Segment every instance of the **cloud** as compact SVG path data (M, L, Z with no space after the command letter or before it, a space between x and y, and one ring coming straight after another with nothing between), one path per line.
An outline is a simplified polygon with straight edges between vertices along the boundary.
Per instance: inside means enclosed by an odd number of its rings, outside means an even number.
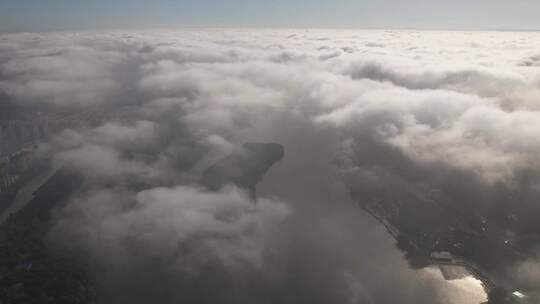
M535 231L540 186L538 105L540 73L535 64L539 44L535 33L479 33L391 31L356 31L216 30L20 34L0 36L0 90L14 103L45 112L55 122L67 122L68 129L58 133L46 148L54 153L55 162L77 168L87 179L83 190L58 216L50 238L83 251L102 269L113 264L114 271L98 273L112 287L101 290L109 299L148 301L144 296L161 289L151 282L153 277L164 277L163 289L175 290L168 300L207 299L202 287L230 290L226 298L235 303L250 302L264 295L281 303L334 302L421 303L439 301L440 285L431 279L418 279L418 273L407 270L392 243L376 232L378 225L355 213L358 208L348 199L348 190L361 191L364 198L399 198L405 205L440 188L440 199L460 207L498 208L505 203L501 191L519 199L524 232ZM267 183L263 182L259 203L254 206L240 189L230 188L215 194L198 189L198 177L204 169L247 141L273 141L286 145L285 157ZM83 114L68 120L75 107ZM377 276L376 285L368 281ZM524 40L513 42L515 36Z
M48 103L57 105L74 106L101 103L119 93L120 84L115 77L113 70L119 66L124 59L124 55L117 52L108 51L78 44L74 45L70 43L71 37L56 37L55 44L51 45L49 41L37 35L33 37L24 37L20 47L14 50L12 55L0 61L1 69L0 89L6 92L14 99L29 103Z
M239 267L248 264L254 267L260 267L264 239L271 230L287 217L289 210L281 203L262 198L255 206L246 194L233 187L225 189L220 192L207 192L197 188L181 186L172 188L154 188L135 193L118 189L112 189L93 192L78 198L62 212L66 215L61 217L56 226L53 235L62 235L62 240L68 239L75 243L82 243L82 247L94 251L93 254L111 264L127 262L116 260L119 256L127 259L146 258L156 258L171 263L171 268L177 268L181 271L197 271L204 267L204 263L218 263L226 267ZM72 229L76 221L81 229ZM124 209L129 205L133 206L128 210Z
M246 193L233 187L227 188L219 192L210 192L194 187L179 186L171 188L152 188L137 193L117 188L91 191L76 198L59 214L55 226L50 233L50 244L75 251L81 255L90 257L90 263L97 265L94 273L99 279L99 291L102 301L128 301L134 303L147 303L158 300L163 303L171 303L188 299L195 301L237 301L239 296L234 296L239 290L234 285L221 294L214 294L218 289L228 286L228 282L248 279L247 274L258 273L267 266L265 257L269 239L291 212L280 202L262 198L255 206ZM168 290L164 293L153 294L159 290Z

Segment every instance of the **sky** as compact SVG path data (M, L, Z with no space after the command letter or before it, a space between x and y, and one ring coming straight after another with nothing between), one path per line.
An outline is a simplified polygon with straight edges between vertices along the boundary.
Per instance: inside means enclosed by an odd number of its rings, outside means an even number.
M540 1L534 0L457 0L453 1L433 0L263 0L158 0L151 1L103 0L82 1L60 0L0 0L0 32L100 29L124 29L198 27L254 27L305 28L404 28L427 29L475 29L536 30L540 29L540 19L536 16L540 9Z

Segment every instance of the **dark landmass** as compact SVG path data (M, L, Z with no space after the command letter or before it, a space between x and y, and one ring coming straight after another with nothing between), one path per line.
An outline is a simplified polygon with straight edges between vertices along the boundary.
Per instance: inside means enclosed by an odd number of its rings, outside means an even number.
M8 208L12 205L19 191L19 189L32 179L34 177L40 174L50 168L50 162L41 158L40 160L35 160L32 165L21 172L18 172L17 179L15 182L4 189L0 193L0 213L4 212ZM0 169L0 180L3 178L2 173Z
M254 198L255 192L255 187L274 163L280 160L284 157L284 148L282 145L273 143L245 143L241 148L204 171L201 183L211 190L217 190L228 184L234 184L239 187L249 190Z
M64 169L59 171L37 190L33 199L21 210L8 218L0 228L0 287L0 304L21 303L96 303L98 286L94 278L94 271L88 267L83 257L66 251L69 246L61 249L48 247L46 240L46 236L53 223L51 221L51 211L62 207L69 197L82 189L83 179L80 173ZM284 150L280 144L248 143L243 145L241 150L234 153L206 170L201 182L211 190L217 190L226 184L232 183L254 192L255 186L274 163L283 158Z
M12 102L9 96L4 92L0 91L0 120L5 119L11 119L17 116L21 110L19 106Z
M395 238L397 247L403 251L412 268L419 269L438 262L430 255L435 252L449 252L453 257L452 264L465 266L482 281L490 297L490 303L510 303L509 294L516 290L524 290L523 286L516 286L509 274L512 267L534 255L534 248L540 244L538 230L532 226L519 223L518 218L523 215L526 206L511 204L502 200L493 202L489 209L473 204L465 206L449 201L442 193L445 189L430 189L427 195L412 191L404 193L382 193L366 199L367 190L350 186L352 196L359 205L385 226L390 234Z
M89 272L80 260L74 260L70 255L55 251L47 246L44 239L51 225L51 210L62 205L70 195L76 191L82 184L82 177L78 174L68 170L60 170L35 192L35 197L25 207L15 214L10 216L0 227L0 287L0 303L6 304L35 303L92 303L94 296L94 289L92 281L89 276Z
M4 212L6 209L12 205L16 197L18 191L18 187L0 193L0 213Z

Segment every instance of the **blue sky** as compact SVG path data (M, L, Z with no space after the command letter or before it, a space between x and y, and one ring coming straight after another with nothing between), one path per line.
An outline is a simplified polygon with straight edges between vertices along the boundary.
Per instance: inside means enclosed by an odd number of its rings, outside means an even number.
M256 27L363 28L408 28L431 29L540 29L540 0L406 0L220 0L132 0L89 0L85 1L67 0L0 0L0 31L35 31L107 28L205 27Z

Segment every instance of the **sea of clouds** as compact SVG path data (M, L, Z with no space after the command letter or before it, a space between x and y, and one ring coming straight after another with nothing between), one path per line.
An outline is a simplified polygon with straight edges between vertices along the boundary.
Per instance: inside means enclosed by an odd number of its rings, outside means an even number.
M68 111L107 113L97 126L76 126L60 133L42 149L54 153L56 164L78 168L86 178L85 187L58 215L50 240L81 250L99 265L98 276L113 287L103 291L105 301L152 301L157 295L165 303L178 300L240 303L269 298L271 303L421 303L448 302L430 282L410 283L412 274L385 275L386 288L367 282L370 277L343 272L350 264L339 262L334 269L323 264L328 260L355 259L379 266L382 273L391 272L384 260L362 246L378 247L379 240L369 232L374 225L347 226L344 239L352 243L356 234L370 235L369 245L338 244L325 239L336 235L316 226L327 212L335 212L334 219L343 219L351 209L327 200L318 200L302 193L313 192L324 198L328 184L336 181L366 192L366 198L415 192L420 194L441 188L443 198L460 206L477 204L487 209L494 202L517 197L529 212L523 215L524 229L536 229L540 192L540 33L316 30L176 30L1 34L0 38L0 89L11 103L46 113ZM292 185L298 180L311 181L294 188L288 196L270 192L254 205L243 191L232 186L217 192L208 192L197 184L201 170L248 141L267 141L285 144L285 182ZM534 285L540 273L538 263L532 260L526 263L528 272L517 271L519 280ZM314 260L302 265L303 255L312 255Z

